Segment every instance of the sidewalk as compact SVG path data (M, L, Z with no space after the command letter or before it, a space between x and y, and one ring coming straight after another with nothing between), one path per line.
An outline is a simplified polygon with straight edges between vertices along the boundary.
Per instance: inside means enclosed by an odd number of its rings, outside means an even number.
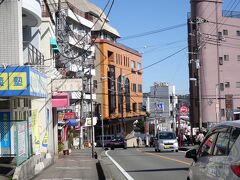
M31 180L60 180L64 179L71 180L76 180L87 179L96 180L101 179L102 175L101 168L97 159L93 158L92 157L92 149L90 148L85 148L87 149L77 150L72 150L71 154L69 155L59 155L59 157L54 164L49 167L41 172ZM93 151L97 151L97 154L101 154L102 149L97 148Z

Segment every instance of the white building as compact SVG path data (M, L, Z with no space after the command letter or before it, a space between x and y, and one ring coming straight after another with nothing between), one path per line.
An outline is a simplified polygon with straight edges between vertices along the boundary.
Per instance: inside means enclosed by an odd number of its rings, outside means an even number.
M154 127L160 130L172 130L175 126L176 121L176 117L175 110L177 102L178 102L174 85L169 85L168 83L164 82L157 83L155 82L153 86L150 87L150 90L148 100L144 102L146 102L150 104L146 104L147 110L150 114L150 120L153 120L151 121L157 125Z

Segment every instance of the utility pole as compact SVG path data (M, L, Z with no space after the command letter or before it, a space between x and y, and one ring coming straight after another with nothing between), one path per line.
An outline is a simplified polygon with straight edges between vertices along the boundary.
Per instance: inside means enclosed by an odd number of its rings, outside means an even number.
M173 119L173 130L176 134L176 112L175 101L175 97L173 93L172 94L172 105Z
M199 53L200 49L200 38L199 33L200 35L200 29L199 24L202 23L202 19L197 17L195 17L195 26L196 24L195 36L196 40L195 38L196 45L194 54L195 53L196 54L196 58L195 60L198 77L197 80L198 95L199 113L198 111L199 126L199 130L203 129L202 128L202 103L201 98L202 100L201 89L201 65Z
M124 123L124 119L123 114L124 116L123 110L124 110L123 106L124 100L124 86L125 82L124 84L124 78L121 72L121 121L122 127L121 125L122 128L121 129L122 133L121 131L122 137L125 137L125 132Z
M220 99L221 95L219 94L221 93L220 88L220 72L219 55L219 40L223 40L221 39L220 39L218 35L219 31L218 18L218 6L216 1L215 5L216 9L216 15L215 13L216 19L216 29L217 45L217 60L216 58L217 66L217 82L216 89L217 87L216 92L216 106L215 104L216 112L216 123L220 122L220 118L221 118L219 113L221 108L221 104Z
M91 113L91 131L92 129L91 134L92 148L92 158L94 158L94 133L93 118L93 110L92 95L92 76L91 72L92 68L91 70L92 67L90 67L90 72L89 70L90 76L90 99Z
M157 135L157 125L156 112L156 83L154 83L154 132L155 138Z
M83 116L83 89L81 92L80 107L80 113L79 114L80 118L79 116L80 120L80 124L79 139L79 149L82 149L83 139L83 128L81 122L83 123L83 118L82 120Z

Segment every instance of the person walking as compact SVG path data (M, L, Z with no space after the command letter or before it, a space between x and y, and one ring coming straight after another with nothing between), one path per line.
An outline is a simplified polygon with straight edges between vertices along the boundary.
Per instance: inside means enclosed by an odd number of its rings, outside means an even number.
M197 135L196 140L197 144L201 144L203 142L204 138L204 136L202 132L200 131L201 132L197 132Z
M137 147L139 147L139 137L137 137Z

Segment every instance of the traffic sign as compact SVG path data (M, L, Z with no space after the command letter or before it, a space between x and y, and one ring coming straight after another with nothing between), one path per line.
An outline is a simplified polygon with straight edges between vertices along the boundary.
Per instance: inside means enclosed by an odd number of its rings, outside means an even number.
M161 111L164 111L164 102L157 102L156 104L156 108Z
M186 106L182 106L180 109L180 112L183 113L187 113L188 110Z

